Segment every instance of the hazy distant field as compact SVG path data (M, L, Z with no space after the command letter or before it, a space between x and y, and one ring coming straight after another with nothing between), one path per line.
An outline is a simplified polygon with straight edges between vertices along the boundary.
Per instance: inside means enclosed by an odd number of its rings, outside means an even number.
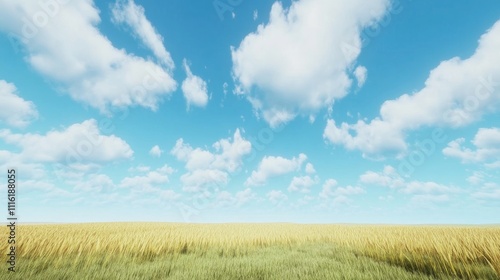
M391 279L500 279L500 227L376 226L269 224L180 224L158 223L112 223L108 224L20 225L17 233L18 253L17 273L8 275L5 259L0 279L232 279ZM6 252L7 242L1 242L2 252Z

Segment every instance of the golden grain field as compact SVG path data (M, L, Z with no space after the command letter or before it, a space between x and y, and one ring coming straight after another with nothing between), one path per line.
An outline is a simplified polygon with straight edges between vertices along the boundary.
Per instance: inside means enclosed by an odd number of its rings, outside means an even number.
M189 279L180 277L168 278L162 263L169 262L168 268L183 276L181 261L188 256L194 264L206 263L199 275L210 272L211 263L230 261L233 268L222 262L220 267L229 271L249 269L247 262L269 261L261 265L272 266L273 254L284 254L288 250L297 250L291 261L298 261L302 258L311 258L309 266L314 263L315 254L320 255L325 264L315 269L330 269L329 259L345 254L352 266L357 262L370 262L370 268L359 268L369 274L380 264L403 271L431 279L498 279L500 275L500 227L355 225L248 224L187 224L165 223L96 223L91 224L36 225L23 225L18 227L17 250L18 258L17 275L34 278L53 269L57 279L76 279L74 275L85 272L81 279L100 279L100 267L114 269L121 263L122 269L127 269L127 265L147 263L155 275L130 274L130 279ZM273 272L271 267L259 276L251 279L273 279ZM319 279L318 274L307 267L305 274L304 279ZM275 269L284 270L289 259L276 261ZM224 279L214 271L213 276L202 279ZM247 271L240 279L250 279L251 271ZM257 256L261 250L268 250L265 255ZM7 250L5 241L2 250ZM399 279L395 276L384 279ZM155 270L154 265L163 267ZM255 263L253 269L260 269Z

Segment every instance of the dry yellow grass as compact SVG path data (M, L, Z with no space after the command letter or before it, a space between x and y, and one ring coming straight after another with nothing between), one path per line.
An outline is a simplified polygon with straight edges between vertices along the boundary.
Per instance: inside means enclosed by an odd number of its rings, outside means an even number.
M173 255L190 253L203 255L205 251L216 249L222 255L244 255L251 251L264 247L275 246L293 247L311 243L332 244L376 260L403 267L408 270L422 272L429 275L448 275L454 277L473 279L485 268L494 270L497 276L500 276L500 227L416 226L325 225L271 224L184 224L162 223L98 223L92 224L40 225L21 225L18 230L18 259L43 259L55 266L70 256L75 264L84 259L91 262L90 256L106 257L104 262L112 262L116 257L123 256L146 260L167 254ZM6 250L5 241L2 249Z

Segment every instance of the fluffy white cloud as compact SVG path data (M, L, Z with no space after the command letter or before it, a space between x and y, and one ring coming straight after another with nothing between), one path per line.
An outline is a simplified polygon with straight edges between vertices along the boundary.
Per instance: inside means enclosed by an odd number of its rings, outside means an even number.
M18 96L16 88L14 84L7 82L3 80L0 80L0 123L3 122L9 126L18 127L24 127L34 120L38 118L38 113L35 106L32 101L27 101L22 98Z
M236 199L236 205L239 206L244 204L250 201L251 200L256 198L256 194L250 189L248 188L244 190L236 193L235 197Z
M28 180L23 182L23 189L28 193L34 191L49 192L52 190L56 189L56 188L52 183L35 180Z
M7 129L0 130L0 138L9 144L15 145L21 148L20 159L29 162L63 163L68 164L109 162L121 159L127 159L132 157L133 152L129 145L122 139L114 135L102 135L99 128L96 120L90 119L78 124L74 124L61 131L53 130L44 135L27 133L28 134L16 134Z
M363 29L372 25L382 18L389 6L390 1L384 0L365 1L359 0L347 1L335 0L294 0L289 9L284 9L281 2L275 2L271 9L269 22L258 26L255 32L247 35L237 48L232 47L233 74L237 84L236 94L245 94L253 106L272 127L289 121L299 115L313 115L319 110L333 105L334 100L342 98L347 94L352 82L349 77L352 65L360 54L361 46L360 34Z
M117 200L139 206L150 206L154 204L166 206L170 205L170 202L176 201L181 198L181 195L168 188L169 176L176 171L168 165L165 165L152 171L150 167L143 166L139 166L139 168L133 168L132 172L139 172L143 174L133 176L131 175L122 179L117 187L121 188L128 194L125 196L120 195L116 192L113 192L108 198L104 197L101 199L104 201L109 200L108 204L111 203L118 201Z
M306 166L305 170L307 172L305 173L312 174L316 173L316 171L314 167L311 163L307 163Z
M163 152L158 145L153 146L149 152L150 155L154 157L159 157L161 156Z
M167 165L157 168L153 170L148 166L138 165L140 166L128 169L133 174L123 177L117 184L108 176L100 173L95 170L77 170L70 168L66 170L56 170L59 174L56 175L64 185L74 190L71 193L82 200L87 195L92 194L92 199L89 203L100 205L105 204L112 204L119 201L134 204L142 204L147 205L156 204L179 199L180 195L170 189L166 188L169 181L169 176L176 171Z
M472 175L467 178L467 182L473 185L478 185L484 181L484 178L485 176L483 172L475 171Z
M222 139L214 143L212 146L215 152L213 152L199 148L194 148L184 142L182 138L177 141L171 152L179 161L185 162L185 168L189 171L180 177L183 183L185 190L196 191L209 184L224 185L229 181L229 173L234 172L241 167L243 157L251 152L252 144L242 137L238 128L231 139Z
M472 141L475 148L474 150L463 147L465 140L464 138L457 139L449 143L447 147L443 149L443 154L449 157L459 158L463 163L470 162L482 162L497 161L500 157L500 128L480 128Z
M86 184L83 182L91 181L93 180L92 176L96 176L100 174L101 165L94 163L77 163L71 164L53 163L49 165L44 165L51 168L47 170L46 180L49 178L55 178L61 182L65 182L67 186L73 187L80 184ZM90 187L84 187L81 189L93 189ZM108 188L102 188L105 189L110 189Z
M316 199L312 196L307 194L297 200L296 202L292 203L291 203L290 207L291 206L296 209L299 209L303 207L304 206L309 205Z
M382 151L400 151L406 149L406 145L402 131L395 129L391 125L390 123L375 119L369 124L364 123L366 122L360 120L354 125L349 125L343 122L340 127L337 127L334 120L328 120L323 136L327 140L334 144L339 144L344 145L346 149L353 150L360 150L363 152L363 156L370 156L377 155ZM351 135L351 131L355 131L355 136Z
M354 74L356 78L358 87L362 87L366 81L367 77L367 68L363 66L359 66L355 69Z
M239 207L255 199L256 199L257 195L249 188L248 187L247 189L240 191L235 194L234 195L229 192L225 191L223 191L217 194L216 199L216 203L215 201L216 206L234 206Z
M215 169L199 169L190 171L182 175L180 179L183 184L183 190L189 192L198 192L203 190L206 186L210 185L214 185L216 189L219 189L218 186L222 186L227 184L229 176L227 172Z
M485 114L498 111L500 107L500 64L496 62L500 60L500 20L480 38L478 47L473 55L465 60L457 57L441 62L436 68L431 71L424 88L414 94L405 94L396 99L384 102L380 109L380 116L367 123L361 120L353 125L342 123L338 127L333 119L328 121L323 137L334 144L342 145L349 149L361 150L366 155L372 155L391 151L402 152L407 148L405 137L407 132L426 126L442 125L456 127L467 125L477 120Z
M488 163L484 165L488 168L495 169L500 169L500 160L497 161L492 163Z
M91 174L84 180L79 180L74 182L74 190L77 191L90 192L94 193L112 189L116 186L113 181L109 176L102 174Z
M29 161L29 159L23 160L20 155L12 152L4 150L0 150L0 167L3 171L14 167L19 170L23 170L23 178L27 180L27 179L31 179L35 180L40 181L45 178L46 172L43 164Z
M473 141L473 144L477 147L479 147L485 149L499 149L500 147L500 128L480 128Z
M320 193L320 197L326 198L330 196L333 192L335 190L333 190L338 184L339 183L335 180L333 179L329 179L327 180L326 180L322 187L322 192Z
M200 107L205 107L208 102L208 96L207 83L202 79L199 76L193 75L189 66L184 59L183 64L187 77L183 82L181 87L182 91L187 103L188 109L192 105Z
M318 183L318 178L313 178L309 176L302 176L300 177L293 177L293 178L288 188L289 193L290 192L296 192L309 193L311 188L313 186Z
M168 189L166 190L161 190L158 192L159 196L162 200L170 201L174 201L179 199L180 197L181 199L181 195L172 190L168 190Z
M436 195L428 194L424 194L422 195L416 195L412 197L411 201L414 203L422 204L437 203L441 203L449 201L449 196L445 194Z
M236 129L232 139L221 139L212 145L215 151L215 153L199 148L194 149L188 144L186 144L182 138L177 141L171 152L178 160L186 162L186 169L190 170L190 171L198 169L218 169L226 171L233 172L241 166L243 157L251 152L252 144L242 137L239 129Z
M32 180L23 181L23 194L27 194L31 192L39 192L39 196L37 196L37 200L47 201L52 198L64 198L65 201L70 198L74 198L78 195L76 193L68 191L64 189L56 187L55 185L46 181Z
M441 193L445 193L445 194L457 192L458 191L454 188L436 183L434 182L422 182L414 181L406 184L405 188L401 191L404 193L411 194L424 194Z
M154 192L158 191L158 187L164 185L169 182L169 175L175 171L170 167L166 165L153 171L148 171L146 175L130 177L125 177L120 183L120 187L125 188L134 189L139 191L150 192Z
M296 171L300 170L307 157L305 154L301 154L297 157L294 157L291 159L281 157L269 156L264 157L259 164L257 170L253 171L250 177L246 179L245 186L251 186L264 185L269 178L286 174Z
M344 197L361 194L365 193L364 189L360 187L346 186L348 187L338 187L338 183L336 180L332 179L328 179L323 185L322 190L320 193L320 197L322 198L337 197Z
M169 53L163 44L163 38L155 29L151 23L146 17L144 8L142 6L138 5L132 0L117 0L112 8L112 20L118 24L125 24L131 28L133 32L155 55L162 63L170 69L174 69L174 63Z
M445 194L445 195L459 192L458 188L443 185L433 182L407 181L397 173L395 169L391 166L385 166L383 171L379 173L371 171L366 172L360 176L360 182L366 185L377 186L382 186L397 189L402 193L414 195L414 197L420 195L438 195Z
M498 201L500 198L500 185L496 183L488 182L486 184L485 182L483 187L472 194L472 197L478 199L483 200L487 200Z
M346 186L348 187L340 187L336 189L333 193L334 196L345 196L356 195L365 193L364 189L360 187Z
M160 65L148 60L128 53L124 50L116 48L108 38L100 32L97 26L100 22L99 10L95 6L92 0L54 2L50 5L43 6L41 1L0 1L0 30L11 35L11 41L16 42L23 46L26 60L35 70L52 81L58 89L68 93L73 99L99 109L103 112L109 112L110 107L125 107L135 105L146 107L155 110L164 96L168 95L176 89L177 85L171 74L173 65ZM141 34L141 38L156 46L157 41L147 41L158 34L144 34L148 29L136 31ZM138 14L136 19L142 20L138 24L144 27L147 21Z
M322 199L321 207L327 207L336 206L344 204L348 204L353 201L349 198L352 196L363 194L366 192L363 188L356 186L339 187L337 181L333 179L327 179L323 185L322 190L319 194L319 198Z
M392 166L385 166L383 172L379 173L373 172L374 171L369 171L365 173L360 176L360 182L368 185L372 185L383 186L393 188L399 188L404 186L405 181L396 171Z
M131 173L135 172L144 173L150 171L150 167L148 166L140 165L136 167L132 167L127 170Z
M288 200L288 196L281 191L276 190L272 190L266 194L266 196L272 204L280 204L287 200Z

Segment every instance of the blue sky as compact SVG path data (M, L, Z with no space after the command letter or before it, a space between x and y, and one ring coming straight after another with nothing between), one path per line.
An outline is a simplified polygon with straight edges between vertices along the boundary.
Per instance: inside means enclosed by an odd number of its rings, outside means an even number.
M202 222L248 222L454 224L498 223L500 204L500 3L492 0L470 1L308 0L286 1L149 1L79 1L51 0L43 1L0 1L0 165L4 171L15 167L18 173L18 218L23 222L149 221Z

